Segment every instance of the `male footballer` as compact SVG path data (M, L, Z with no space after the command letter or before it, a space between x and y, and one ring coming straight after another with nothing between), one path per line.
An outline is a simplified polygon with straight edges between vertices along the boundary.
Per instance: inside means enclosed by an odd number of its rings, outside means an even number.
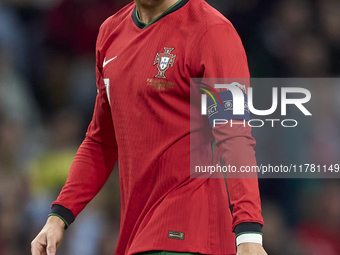
M227 187L224 179L206 178L190 178L190 78L249 78L247 60L240 38L230 22L221 14L202 0L135 0L105 21L100 28L96 48L97 97L92 121L71 167L67 181L56 201L52 205L51 213L44 227L31 244L32 255L54 255L61 242L64 231L104 185L118 160L120 177L121 205L120 233L115 255L143 254L171 254L186 255L191 254L266 255L262 245L262 216L257 178L227 178ZM254 149L255 143L249 127L219 125L212 128L214 140L224 162L235 166L256 164Z

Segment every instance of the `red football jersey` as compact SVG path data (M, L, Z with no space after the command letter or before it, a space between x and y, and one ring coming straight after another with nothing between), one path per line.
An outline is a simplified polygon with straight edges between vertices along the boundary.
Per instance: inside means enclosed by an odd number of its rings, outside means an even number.
M131 3L103 23L98 36L96 49L97 97L93 118L84 141L80 147L71 168L68 179L57 200L53 203L52 212L61 215L70 223L99 191L107 180L117 160L119 165L121 196L121 216L120 235L115 254L122 255L154 250L162 250L211 254L235 254L235 235L233 231L236 225L246 222L262 224L261 208L257 179L228 179L228 190L223 179L195 179L190 177L190 77L249 77L246 56L239 36L229 21L203 0L182 0L168 10L152 24L146 25L139 20L135 4ZM251 135L250 128L235 127L233 128L214 128L213 133L223 160L232 165L255 165L254 140ZM233 211L233 216L229 210L228 191ZM171 59L164 59L165 54Z

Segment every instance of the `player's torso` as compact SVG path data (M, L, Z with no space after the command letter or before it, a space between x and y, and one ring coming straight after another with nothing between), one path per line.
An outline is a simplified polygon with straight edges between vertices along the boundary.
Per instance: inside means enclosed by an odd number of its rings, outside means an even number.
M155 157L178 139L189 133L190 109L190 78L200 75L189 66L191 55L195 53L194 49L189 49L197 32L189 26L180 26L181 20L177 12L185 12L184 8L190 8L185 6L179 10L164 17L155 23L143 29L138 28L129 15L119 25L114 28L103 44L100 54L103 60L102 73L110 100L113 123L115 129L118 146L127 156L130 152L149 154Z
M202 77L203 71L197 67L200 63L194 63L196 58L195 44L201 33L197 21L201 18L199 13L194 10L202 0L190 0L185 6L142 30L133 22L130 11L121 22L111 27L98 49L102 73L110 100L111 113L118 147L121 194L122 201L121 214L121 232L116 254L129 254L140 252L136 247L142 244L153 250L155 244L163 242L161 249L171 250L170 244L173 240L167 237L168 230L177 230L197 218L201 219L208 209L215 205L212 199L208 199L210 190L209 184L205 184L203 179L189 179L190 154L190 77ZM187 234L186 240L198 246L205 246L208 224L205 222L196 228L182 230ZM229 222L221 222L224 230L231 228ZM168 209L176 208L179 204L181 208L178 213ZM192 205L198 206L197 210L192 210ZM217 184L223 187L224 181ZM184 247L187 243L178 243ZM201 236L200 231L206 234ZM223 206L227 207L227 201Z

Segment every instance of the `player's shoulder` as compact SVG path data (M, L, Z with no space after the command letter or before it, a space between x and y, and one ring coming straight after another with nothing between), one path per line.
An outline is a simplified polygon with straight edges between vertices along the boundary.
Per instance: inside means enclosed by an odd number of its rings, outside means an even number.
M220 26L224 27L226 29L232 30L236 31L230 20L221 13L216 9L209 4L204 0L190 0L194 2L193 3L195 7L194 7L196 14L200 16L199 21L201 24L201 26L205 27L205 31L215 27Z
M135 2L131 2L114 14L106 19L102 24L100 27L98 37L99 40L104 38L109 34L121 23L132 14L132 12L135 6Z

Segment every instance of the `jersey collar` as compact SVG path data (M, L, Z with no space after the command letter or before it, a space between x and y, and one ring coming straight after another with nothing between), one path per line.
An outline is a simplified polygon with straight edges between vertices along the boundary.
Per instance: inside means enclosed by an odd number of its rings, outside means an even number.
M134 22L138 28L143 29L147 27L161 19L167 15L171 13L176 11L185 5L189 0L180 0L166 10L165 12L155 19L148 24L146 24L140 20L138 16L137 8L136 5L132 13L132 18Z

